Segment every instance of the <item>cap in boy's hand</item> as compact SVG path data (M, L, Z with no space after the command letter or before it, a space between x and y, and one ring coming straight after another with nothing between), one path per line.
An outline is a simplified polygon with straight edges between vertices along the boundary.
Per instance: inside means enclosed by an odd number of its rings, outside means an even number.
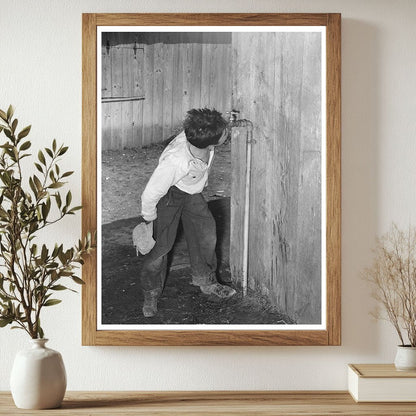
M138 224L133 230L132 236L133 240L133 244L136 249L136 255L140 254L144 255L151 251L151 250L155 244L155 240L153 238L153 222L147 222L149 223L143 221Z

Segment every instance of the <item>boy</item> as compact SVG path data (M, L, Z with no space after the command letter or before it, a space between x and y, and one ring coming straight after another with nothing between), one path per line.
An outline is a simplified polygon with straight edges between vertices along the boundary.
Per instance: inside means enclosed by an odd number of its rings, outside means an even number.
M139 221L148 223L154 220L154 234L156 242L153 248L145 257L140 275L144 296L143 313L144 317L153 317L157 312L157 303L163 289L167 266L167 256L174 244L179 222L181 218L188 248L192 273L192 284L199 286L203 294L212 294L222 298L228 298L237 293L232 288L219 284L216 279L217 260L215 251L216 243L216 223L201 193L207 182L214 155L214 147L223 144L227 137L227 123L217 110L203 109L193 109L188 112L183 125L184 130L174 138L162 153L158 165L148 182L142 195L142 212Z

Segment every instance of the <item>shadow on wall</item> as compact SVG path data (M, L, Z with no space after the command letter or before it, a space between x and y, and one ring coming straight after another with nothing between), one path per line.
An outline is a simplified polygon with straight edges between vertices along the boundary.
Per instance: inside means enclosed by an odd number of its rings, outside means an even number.
M378 231L379 212L377 203L381 184L378 183L380 170L379 161L380 92L380 75L378 63L380 62L380 41L378 28L362 21L351 19L343 19L342 24L342 214L342 320L343 346L349 348L351 353L375 355L381 340L374 321L369 314L373 304L370 300L371 291L367 283L360 278L360 272L371 260L371 248L374 244L374 237Z

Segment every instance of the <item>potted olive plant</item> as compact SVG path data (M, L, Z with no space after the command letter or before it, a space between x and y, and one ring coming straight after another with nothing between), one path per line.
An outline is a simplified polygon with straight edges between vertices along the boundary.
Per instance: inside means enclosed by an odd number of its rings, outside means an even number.
M398 370L416 370L416 228L411 226L405 231L399 229L397 225L393 224L388 232L378 239L374 252L375 256L372 266L364 270L364 278L371 282L374 289L373 296L383 308L375 313L375 318L386 319L394 326L400 341L395 360L395 365Z
M25 127L18 132L18 119L14 117L14 107L10 106L7 111L0 110L0 134L5 140L0 142L0 319L0 327L10 326L25 331L32 340L32 349L17 354L11 376L11 389L16 405L23 408L48 408L60 406L66 387L66 376L61 356L57 352L45 347L44 329L42 328L41 313L44 309L56 305L62 302L55 295L64 290L72 290L64 284L64 280L71 280L79 285L83 283L77 272L83 263L83 257L93 249L91 233L73 247L66 249L59 242L51 247L41 241L40 235L43 230L54 226L66 216L75 214L81 207L72 205L72 191L62 192L66 179L74 172L61 170L58 163L68 148L53 141L50 147L38 151L36 159L31 170L32 174L24 175L23 167L28 168L25 158L30 157L31 142L26 139L30 131L30 126Z

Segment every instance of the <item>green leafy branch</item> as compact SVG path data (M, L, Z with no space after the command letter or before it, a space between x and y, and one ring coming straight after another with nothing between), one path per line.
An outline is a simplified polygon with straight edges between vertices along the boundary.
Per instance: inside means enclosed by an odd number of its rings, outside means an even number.
M95 236L89 233L73 247L65 250L62 244L50 249L44 244L37 245L37 232L60 221L67 215L74 215L81 207L72 205L72 195L70 191L63 193L61 188L65 186L65 180L74 173L70 171L62 172L58 163L69 148L53 141L51 146L39 151L34 166L37 172L29 177L25 186L21 164L21 160L32 155L27 152L31 147L31 142L25 139L30 133L31 126L25 127L17 133L18 119L13 117L15 111L11 105L7 111L0 110L0 133L4 133L6 140L0 147L0 328L14 323L13 328L23 329L33 338L44 337L44 332L39 321L42 308L58 304L62 301L52 297L55 292L65 290L73 290L62 284L61 279L68 278L78 284L84 283L76 273L83 263L83 258L94 249Z

